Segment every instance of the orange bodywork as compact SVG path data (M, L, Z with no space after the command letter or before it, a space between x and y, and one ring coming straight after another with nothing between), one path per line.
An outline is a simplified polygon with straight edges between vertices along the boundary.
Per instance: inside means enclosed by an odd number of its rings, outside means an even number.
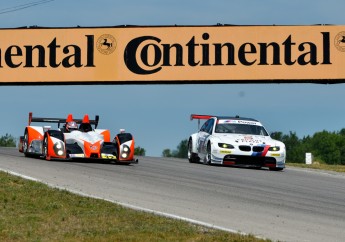
M102 141L99 141L93 144L86 141L84 141L84 151L85 157L89 157L88 158L92 156L93 155L97 155L97 158L100 158L101 142Z
M43 140L43 134L40 133L40 132L33 128L29 126L27 127L28 137L28 145L30 145L33 140Z
M117 159L120 161L132 161L134 158L134 152L135 146L134 139L133 139L129 148L130 150L130 152L129 152L127 157L125 158L122 157L123 149L122 151L123 147L123 144L121 144L119 148L118 155ZM120 141L117 135L115 138L117 144L120 144Z
M101 133L104 137L104 142L110 142L111 140L111 135L109 130L105 130L102 132Z
M46 160L50 160L51 158L66 159L66 154L65 150L66 151L65 147L64 148L63 146L64 153L63 151L63 155L59 155L55 153L54 147L54 143L52 139L53 138L48 135L48 150L46 158ZM64 147L65 146L65 143L61 141Z

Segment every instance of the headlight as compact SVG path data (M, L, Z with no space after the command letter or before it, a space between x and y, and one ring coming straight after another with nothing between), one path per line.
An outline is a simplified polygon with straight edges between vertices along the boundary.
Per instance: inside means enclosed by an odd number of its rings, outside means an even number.
M58 141L58 142L54 144L53 148L55 153L56 154L60 156L64 155L65 151L63 143L60 141Z
M229 149L233 149L235 147L233 145L224 143L218 143L218 146L221 148Z
M122 158L125 159L129 156L130 150L130 149L127 145L123 145L121 155Z
M269 148L269 151L279 151L280 149L280 147L278 146L273 146Z

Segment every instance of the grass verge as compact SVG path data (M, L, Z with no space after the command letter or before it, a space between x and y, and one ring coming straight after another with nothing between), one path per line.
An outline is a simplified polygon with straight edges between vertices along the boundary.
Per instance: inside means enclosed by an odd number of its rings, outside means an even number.
M331 165L319 163L314 163L309 165L301 163L286 163L286 166L289 167L289 166L292 167L306 168L315 169L331 171L338 172L345 172L345 166L343 165Z
M67 191L57 189L53 189L46 185L38 182L23 179L0 171L0 241L99 241L270 241L258 239L251 235L245 236L207 228L182 221L167 218L129 209L103 200L79 196Z

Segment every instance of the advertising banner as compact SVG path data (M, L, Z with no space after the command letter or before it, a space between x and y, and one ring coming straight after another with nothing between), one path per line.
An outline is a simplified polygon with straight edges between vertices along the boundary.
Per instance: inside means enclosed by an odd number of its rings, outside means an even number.
M146 26L130 26L79 28L38 28L0 29L0 84L12 85L21 84L58 84L137 83L289 83L297 82L338 83L345 82L345 26L317 25L313 26Z

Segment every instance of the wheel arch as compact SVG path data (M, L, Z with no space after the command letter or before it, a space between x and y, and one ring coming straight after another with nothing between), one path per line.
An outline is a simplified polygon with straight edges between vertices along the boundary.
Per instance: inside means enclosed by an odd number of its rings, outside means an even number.
M197 134L193 134L189 137L188 142L188 144L191 139L192 142L192 152L194 153L198 153L197 144Z

